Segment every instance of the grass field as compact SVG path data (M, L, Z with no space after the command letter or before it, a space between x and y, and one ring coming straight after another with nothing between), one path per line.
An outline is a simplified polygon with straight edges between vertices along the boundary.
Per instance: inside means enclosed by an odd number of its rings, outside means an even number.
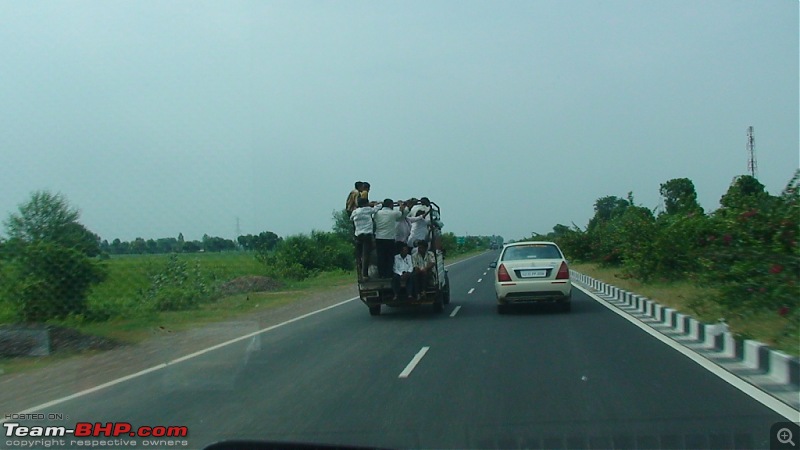
M787 320L770 311L758 314L730 314L710 299L715 294L714 290L703 286L699 286L687 281L655 283L643 283L638 280L622 277L619 269L604 267L596 264L574 263L571 268L579 272L620 288L649 298L663 305L692 316L704 323L715 323L723 318L732 332L741 338L758 340L776 349L795 356L800 355L800 331Z
M170 255L120 255L103 262L108 268L108 278L91 290L89 297L89 305L105 305L118 308L125 311L135 307L143 292L151 286L151 276L164 268L168 261ZM220 284L240 276L253 275L264 275L264 265L256 260L253 252L223 252L221 253L178 254L179 260L186 262L189 272L197 268L204 278L211 286Z
M142 292L147 290L152 283L151 276L164 268L170 255L126 255L112 258L103 262L109 271L107 279L93 288L89 296L89 307L111 309L116 312L110 320L100 321L90 321L73 318L50 322L55 325L66 326L85 334L107 338L128 344L134 344L151 337L159 331L178 331L213 322L223 321L251 312L272 308L296 301L320 291L354 283L354 272L340 271L322 273L302 281L284 282L280 288L273 291L237 294L224 297L218 296L194 309L179 311L155 311L136 307L142 300ZM190 271L196 267L209 284L218 285L239 277L256 275L263 276L266 268L250 252L231 252L227 253L206 253L178 256L179 260L186 262ZM0 372L10 373L34 369L73 355L60 353L45 357L0 358ZM7 312L1 316L9 322L12 316Z

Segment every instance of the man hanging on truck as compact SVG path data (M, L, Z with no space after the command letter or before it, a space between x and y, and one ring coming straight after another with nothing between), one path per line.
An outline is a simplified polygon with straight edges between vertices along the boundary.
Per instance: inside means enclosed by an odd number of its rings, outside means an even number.
M377 267L380 278L391 278L392 274L392 267L394 256L394 245L397 225L399 221L405 217L406 212L405 208L401 205L397 211L393 209L393 199L385 199L380 207L374 214L373 219L375 226L375 237L377 257Z
M361 272L364 279L368 279L369 275L370 255L372 250L373 230L373 219L372 217L376 210L375 208L369 206L369 201L365 198L358 198L358 208L351 213L350 218L353 222L355 226L356 246L356 257L360 265Z
M416 248L417 241L422 240L427 241L428 239L430 221L427 216L428 216L430 210L426 210L418 209L415 217L408 217L408 220L411 224L411 228L407 243L409 247Z

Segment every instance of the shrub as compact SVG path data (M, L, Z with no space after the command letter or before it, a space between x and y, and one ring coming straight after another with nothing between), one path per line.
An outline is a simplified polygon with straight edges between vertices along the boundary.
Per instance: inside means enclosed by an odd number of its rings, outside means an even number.
M171 254L163 268L151 275L151 285L144 294L144 302L147 307L159 311L175 311L192 309L212 297L213 290L206 281L198 262L190 269L186 261L179 258L177 254Z
M300 234L287 237L279 243L273 253L262 251L257 254L257 258L266 265L268 275L285 279L301 280L320 272L332 270L352 270L354 266L354 252L352 243L344 239L335 233L330 232L312 231L311 235Z
M729 309L741 312L768 309L787 317L797 317L799 292L797 282L800 271L800 252L797 245L797 233L800 226L800 199L798 195L798 172L780 196L770 196L748 182L735 182L731 189L746 193L737 197L728 192L725 205L712 216L713 233L708 236L708 253L702 260L705 269L705 279L719 287L719 295L716 301ZM749 188L742 190L740 184Z
M24 321L44 321L54 318L63 318L71 314L82 314L86 311L88 291L92 285L101 281L105 276L104 268L96 264L79 251L48 242L35 242L19 248L17 256L12 265L16 270L19 281L12 295L17 303L20 316Z

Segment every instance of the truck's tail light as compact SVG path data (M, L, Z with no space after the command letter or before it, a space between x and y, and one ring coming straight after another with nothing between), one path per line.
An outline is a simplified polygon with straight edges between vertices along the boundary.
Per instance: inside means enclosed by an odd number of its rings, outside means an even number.
M569 279L570 275L568 267L566 263L567 262L562 262L557 274L556 279Z
M497 275L499 283L500 282L508 282L512 281L510 276L503 264L502 264L498 267L497 271Z

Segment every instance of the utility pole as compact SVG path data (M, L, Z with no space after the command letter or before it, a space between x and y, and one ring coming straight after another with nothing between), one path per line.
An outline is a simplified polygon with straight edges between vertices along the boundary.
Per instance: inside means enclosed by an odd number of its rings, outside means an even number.
M749 154L748 165L748 172L752 177L757 178L757 165L755 153L754 132L754 126L749 126L747 134L747 149Z
M236 220L236 235L234 238L234 242L236 245L237 249L241 250L241 245L238 240L238 237L241 236L240 221L240 219L237 215Z

